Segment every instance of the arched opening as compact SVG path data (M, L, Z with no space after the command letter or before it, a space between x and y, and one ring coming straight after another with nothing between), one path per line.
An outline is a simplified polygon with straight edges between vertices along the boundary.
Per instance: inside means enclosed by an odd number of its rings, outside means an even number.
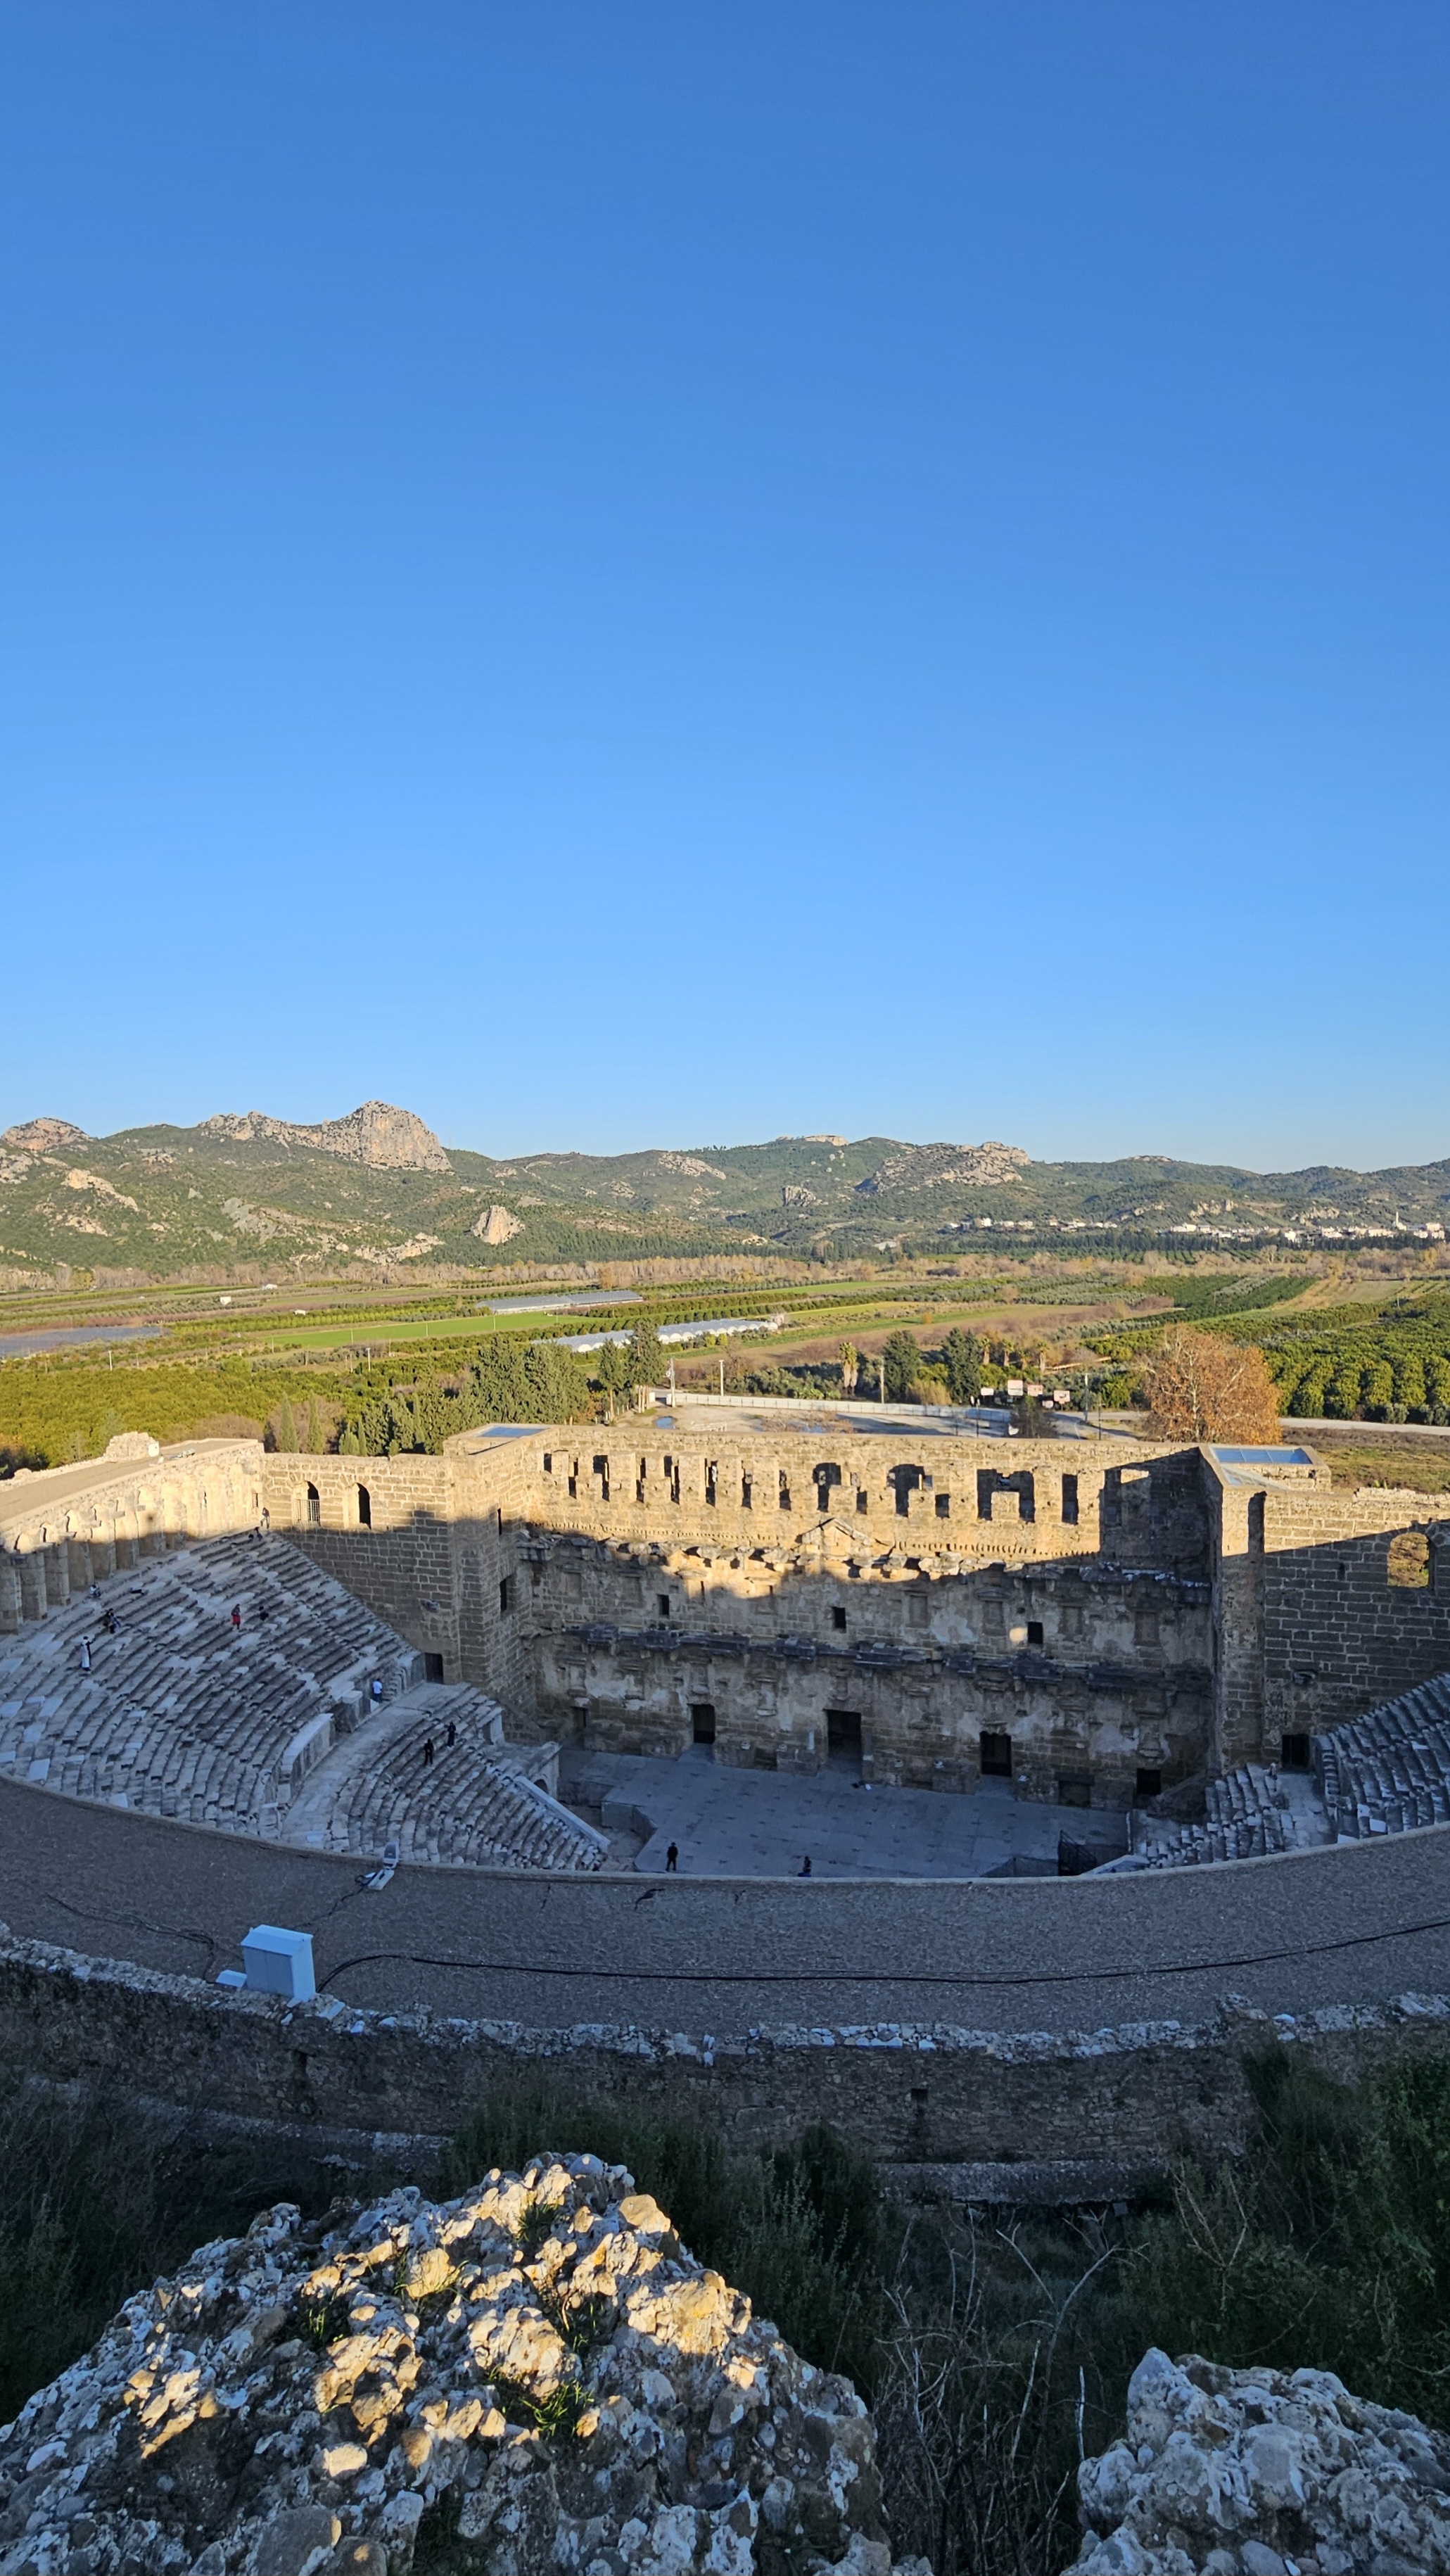
M831 1506L831 1492L842 1484L842 1470L838 1464L831 1462L823 1462L814 1466L812 1473L817 1493L817 1508L823 1514L829 1513Z
M359 1527L371 1529L372 1525L372 1509L370 1492L367 1487L359 1484L357 1488L357 1515Z
M310 1527L321 1527L320 1493L317 1487L309 1482L306 1489L306 1524Z
M895 1508L898 1516L909 1517L911 1494L924 1483L924 1472L919 1465L901 1464L888 1469L886 1482L895 1492Z
M1402 1531L1391 1539L1387 1554L1387 1580L1391 1586L1399 1588L1430 1588L1429 1542L1425 1533L1417 1531Z

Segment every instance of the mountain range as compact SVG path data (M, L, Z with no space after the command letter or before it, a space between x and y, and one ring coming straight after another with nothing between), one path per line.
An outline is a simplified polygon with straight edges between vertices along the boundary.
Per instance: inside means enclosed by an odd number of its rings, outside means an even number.
M652 1150L609 1156L549 1152L502 1159L444 1145L414 1113L372 1100L341 1119L303 1125L260 1112L220 1113L193 1127L146 1126L95 1139L60 1117L38 1117L0 1134L0 1266L11 1284L60 1263L151 1277L248 1267L309 1273L359 1265L383 1272L434 1264L501 1265L757 1252L800 1256L828 1243L842 1256L962 1248L964 1237L1045 1243L1064 1232L1124 1246L1181 1228L1229 1241L1289 1228L1319 1239L1361 1228L1445 1224L1450 1206L1450 1160L1367 1173L1334 1167L1266 1174L1145 1154L1105 1163L1037 1161L1011 1144L917 1144L884 1137L782 1136L765 1143Z

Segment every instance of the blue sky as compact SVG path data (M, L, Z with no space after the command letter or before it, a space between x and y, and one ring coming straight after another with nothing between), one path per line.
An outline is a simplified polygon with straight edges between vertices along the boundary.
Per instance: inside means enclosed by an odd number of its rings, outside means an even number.
M1152 1150L1271 1165L1418 1160L1450 1151L1447 985L1447 104L1450 28L1442 0L734 1L258 0L0 3L0 1122L53 1110L92 1130L252 1106L312 1119L380 1094L484 1151L724 1142L797 1129L1015 1141L1044 1157Z

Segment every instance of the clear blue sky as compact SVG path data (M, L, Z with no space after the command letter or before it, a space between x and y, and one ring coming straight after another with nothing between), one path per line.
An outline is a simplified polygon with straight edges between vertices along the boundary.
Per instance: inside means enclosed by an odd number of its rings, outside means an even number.
M526 0L6 0L0 7L0 1122L52 1110L93 1129L251 1106L312 1119L380 1094L483 1150L685 1144L817 1129L1021 1142L1041 1156L1154 1150L1262 1164L1419 1159L1450 1152L1446 494L1450 23L1443 0Z

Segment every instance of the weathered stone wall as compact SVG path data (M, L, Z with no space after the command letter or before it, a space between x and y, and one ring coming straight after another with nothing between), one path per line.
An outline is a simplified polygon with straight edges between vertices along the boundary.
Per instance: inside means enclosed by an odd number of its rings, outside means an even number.
M662 1544L722 1543L738 1552L789 1542L830 1516L867 1555L926 1550L983 1562L1103 1555L1112 1561L1204 1574L1210 1537L1197 1451L1112 1439L1007 1442L982 1436L919 1437L899 1423L870 1436L829 1425L806 1432L786 1425L748 1435L737 1425L684 1430L631 1414L612 1426L550 1430L529 1441L518 1459L523 1507L542 1527ZM466 1452L471 1434L449 1448Z
M1071 2034L924 2027L756 2029L736 2040L704 2040L638 2027L559 2029L364 2011L327 1996L300 2007L14 1939L0 1930L0 2056L49 2081L120 2089L205 2112L345 2139L443 2138L487 2098L490 2085L535 2075L574 2091L696 2113L741 2151L781 2144L812 2121L828 2118L857 2150L891 2162L1160 2159L1181 2142L1209 2155L1240 2144L1252 2119L1244 2057L1271 2044L1298 2048L1340 2081L1450 2046L1450 2000L1431 1998L1273 2017L1232 2002L1197 2027L1171 2021Z
M1213 1630L1216 1647L1213 1767L1223 1770L1247 1758L1280 1759L1284 1735L1319 1733L1450 1668L1450 1523L1434 1512L1432 1498L1408 1491L1365 1489L1355 1492L1226 1476L1205 1452L1205 1477L1220 1499L1213 1515ZM1424 1538L1424 1578L1417 1583L1390 1579L1405 1569L1391 1553L1395 1540L1416 1532Z
M274 1529L285 1533L424 1654L438 1659L438 1678L470 1680L500 1700L526 1733L533 1709L533 1690L521 1617L515 1443L505 1437L471 1457L407 1455L384 1459L270 1456L263 1463L261 1486Z
M529 1513L535 1724L610 1749L669 1753L713 1729L717 1761L810 1772L824 1764L831 1740L860 1745L866 1779L962 1790L981 1778L983 1735L1010 1739L1012 1774L1023 1794L1124 1807L1149 1771L1167 1788L1205 1766L1209 1709L1208 1532L1197 1453L1112 1441L1006 1443L977 1436L917 1438L896 1422L875 1436L782 1425L746 1435L734 1423L683 1432L633 1416L604 1430L541 1434L519 1458L522 1507Z
M946 1572L931 1554L895 1563L844 1554L835 1528L755 1557L708 1542L695 1549L540 1535L530 1544L537 1722L600 1749L675 1754L697 1736L713 1737L717 1762L811 1773L826 1763L830 1741L860 1743L864 1778L961 1791L981 1778L983 1734L1010 1739L1013 1780L1028 1796L1091 1795L1097 1803L1128 1804L1145 1765L1169 1784L1203 1767L1210 1701L1207 1583L1083 1558Z
M261 1509L264 1456L260 1442L213 1440L84 1462L76 1466L14 1476L0 1486L0 1633L14 1633L23 1621L41 1619L75 1592L187 1539L255 1527ZM114 1446L135 1452L144 1446L139 1439L124 1439Z

